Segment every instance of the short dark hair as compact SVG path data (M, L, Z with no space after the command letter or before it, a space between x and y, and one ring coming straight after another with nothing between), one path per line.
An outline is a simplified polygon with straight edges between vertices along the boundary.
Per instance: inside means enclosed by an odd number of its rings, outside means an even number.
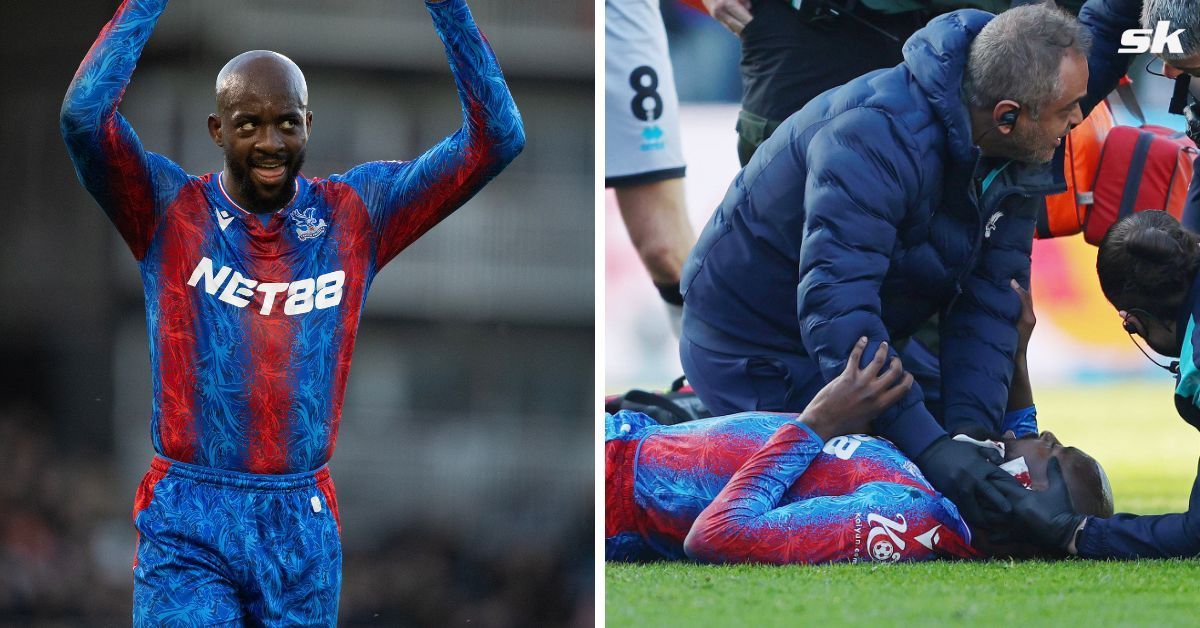
M1097 260L1097 271L1103 293L1113 306L1119 310L1141 309L1166 321L1174 321L1200 264L1200 237L1184 229L1176 219L1166 211L1148 210L1133 214L1110 227L1100 244Z

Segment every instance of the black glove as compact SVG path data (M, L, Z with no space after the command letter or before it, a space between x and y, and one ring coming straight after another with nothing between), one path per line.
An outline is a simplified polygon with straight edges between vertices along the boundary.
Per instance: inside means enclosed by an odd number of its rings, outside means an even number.
M1001 489L1013 502L1013 517L1020 528L1027 532L1034 542L1047 549L1066 551L1085 516L1077 513L1071 503L1068 490L1058 458L1050 458L1047 464L1048 489L1041 491L1036 491L1019 488L1015 490L1003 485Z
M934 487L953 502L959 509L967 523L973 526L993 529L1011 526L1012 503L998 488L1007 484L1010 488L1024 490L1011 475L998 467L1004 458L997 451L965 442L955 441L946 436L935 441L917 458L916 463Z

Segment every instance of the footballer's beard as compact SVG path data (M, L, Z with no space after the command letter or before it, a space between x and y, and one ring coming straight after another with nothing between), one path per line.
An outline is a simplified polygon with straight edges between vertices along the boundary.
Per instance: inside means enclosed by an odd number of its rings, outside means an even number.
M294 180L304 164L306 152L303 148L292 157L278 156L267 158L259 156L249 156L245 161L227 160L227 166L241 196L247 203L247 210L256 213L267 213L277 211L291 201L295 193ZM282 162L286 174L282 179L283 183L275 190L264 189L255 181L251 170L257 165L264 162Z
M1052 160L1058 146L1058 143L1048 142L1039 134L1040 129L1035 123L1022 126L1014 127L1013 132L1010 136L1009 158L1024 163L1037 164L1048 163Z

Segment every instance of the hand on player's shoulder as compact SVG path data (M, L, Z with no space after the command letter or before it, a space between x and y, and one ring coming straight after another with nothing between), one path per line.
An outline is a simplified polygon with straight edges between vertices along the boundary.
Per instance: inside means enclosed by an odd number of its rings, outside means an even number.
M799 418L825 440L839 435L870 432L870 422L905 395L913 383L913 376L905 371L898 357L888 358L888 346L886 342L881 343L872 359L863 368L859 366L868 341L865 336L857 341L851 352L845 370L820 390Z

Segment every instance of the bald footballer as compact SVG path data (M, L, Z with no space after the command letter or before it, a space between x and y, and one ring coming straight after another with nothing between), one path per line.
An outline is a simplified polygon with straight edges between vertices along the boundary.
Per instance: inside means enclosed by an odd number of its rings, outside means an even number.
M412 161L369 162L328 178L307 178L300 173L313 120L304 75L288 57L269 51L251 51L235 57L218 73L215 112L208 118L208 134L225 155L222 172L191 176L168 158L145 150L117 106L166 0L125 0L86 56L68 90L61 113L62 132L80 180L119 231L138 262L143 280L153 384L151 434L156 455L135 496L134 518L139 537L135 562L134 621L136 625L258 623L269 625L334 625L341 582L341 551L336 498L326 465L334 449L356 331L369 287L378 270L470 198L520 153L525 141L521 119L491 49L475 25L464 0L427 0L426 5L445 48L461 102L462 128Z

